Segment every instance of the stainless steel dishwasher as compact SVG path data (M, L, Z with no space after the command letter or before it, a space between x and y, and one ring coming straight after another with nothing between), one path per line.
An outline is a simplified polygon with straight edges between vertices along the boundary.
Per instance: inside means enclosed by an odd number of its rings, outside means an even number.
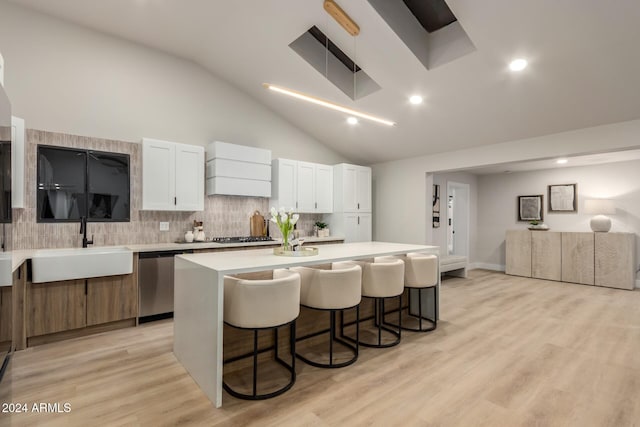
M193 250L184 250L180 251L142 252L139 255L139 321L140 323L172 317L173 313L174 289L174 256L186 253L193 253Z

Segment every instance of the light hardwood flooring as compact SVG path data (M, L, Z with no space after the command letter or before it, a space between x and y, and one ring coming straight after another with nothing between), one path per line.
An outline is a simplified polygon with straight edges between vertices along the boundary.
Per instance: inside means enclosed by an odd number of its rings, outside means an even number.
M429 334L405 333L399 347L384 349L362 349L359 361L350 367L335 370L317 369L298 362L298 381L292 389L278 398L257 402L239 401L225 394L222 408L215 410L172 354L172 322L166 321L33 348L15 354L0 388L0 402L70 402L72 412L59 414L0 414L0 426L72 426L253 425L268 426L333 425L472 426L640 426L640 292L617 290L515 277L489 271L471 270L469 279L444 279L441 294L441 320L436 331Z

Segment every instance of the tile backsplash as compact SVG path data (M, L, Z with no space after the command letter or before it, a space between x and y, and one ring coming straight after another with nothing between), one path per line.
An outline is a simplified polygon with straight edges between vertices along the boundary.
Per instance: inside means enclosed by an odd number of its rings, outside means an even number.
M207 237L216 236L245 236L250 234L250 217L256 209L268 218L269 199L252 197L228 196L205 196L205 210L200 212L141 211L141 144L110 140L27 129L25 145L25 209L13 209L13 225L11 229L13 240L13 249L28 249L74 247L80 247L82 237L79 233L79 223L36 223L36 189L37 145L50 145L130 154L131 210L131 222L88 223L88 235L94 235L94 246L110 245L166 243L182 239L186 231L190 229L194 220L203 221ZM321 220L322 216L313 214L302 214L297 228L304 234L310 234L315 221ZM159 231L159 222L170 222L170 231ZM280 236L277 227L271 227L271 235Z

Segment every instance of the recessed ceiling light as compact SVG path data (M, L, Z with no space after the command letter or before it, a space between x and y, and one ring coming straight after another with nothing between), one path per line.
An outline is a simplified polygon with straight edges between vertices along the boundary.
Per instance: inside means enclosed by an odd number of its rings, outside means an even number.
M348 123L352 125L354 125L358 123L358 119L355 117L348 117L347 120Z
M511 71L520 71L527 67L528 63L525 59L520 58L514 60L510 62L509 67Z
M414 105L418 105L422 103L423 101L423 97L419 95L413 95L409 98L409 102Z
M564 158L560 158L562 159L557 159L556 162L558 164L564 164L568 163L568 159Z

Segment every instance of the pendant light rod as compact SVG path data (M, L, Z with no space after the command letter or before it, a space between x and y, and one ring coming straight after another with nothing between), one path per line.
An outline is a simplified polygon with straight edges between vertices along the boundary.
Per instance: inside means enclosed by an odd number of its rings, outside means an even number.
M390 126L393 126L397 123L349 108L323 99L294 90L273 85L268 83L264 83L263 86L268 89L286 95L334 110L342 112L365 119Z
M359 35L360 29L359 27L334 0L325 0L323 6L326 12L334 18L350 35L355 36Z

